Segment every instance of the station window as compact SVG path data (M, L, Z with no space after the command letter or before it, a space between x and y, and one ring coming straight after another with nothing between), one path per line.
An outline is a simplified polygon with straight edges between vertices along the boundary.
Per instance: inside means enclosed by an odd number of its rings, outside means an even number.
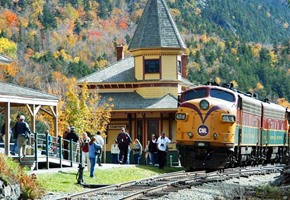
M160 73L160 60L158 59L153 59L149 60L145 60L144 64L145 68L145 73Z
M155 134L157 138L159 134L159 122L158 120L150 119L152 120L148 120L147 123L148 138L149 137L148 139L150 139L152 134Z

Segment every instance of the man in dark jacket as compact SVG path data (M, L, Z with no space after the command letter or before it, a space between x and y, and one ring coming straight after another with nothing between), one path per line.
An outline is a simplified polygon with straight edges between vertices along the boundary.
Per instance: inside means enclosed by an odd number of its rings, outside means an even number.
M131 139L130 135L126 132L125 133L125 129L126 128L122 127L120 132L117 137L118 144L119 150L120 148L119 160L120 164L125 164L127 163L128 155L128 147L130 144L132 140Z
M31 134L29 126L24 120L25 120L25 116L23 115L21 115L19 119L21 119L16 123L15 128L15 133L17 136L18 154L20 159L24 157L26 155L26 151L27 143L30 133Z
M71 131L69 126L68 126L65 131L63 135L64 142L63 140L64 150L63 148L64 159L68 159L69 158L68 154L69 155L68 151L69 149L69 142L67 138L67 136L70 132Z
M78 158L78 153L77 149L78 145L79 137L75 130L75 127L73 126L71 126L70 131L67 135L66 138L68 140L72 140L73 142L73 146L72 144L73 148L72 147L73 154L73 160L78 162L79 161ZM70 145L69 148L70 150ZM70 153L69 154L70 156Z
M150 159L150 163L154 166L156 163L157 165L157 151L158 153L157 144L157 140L155 134L152 134L152 137L149 144Z

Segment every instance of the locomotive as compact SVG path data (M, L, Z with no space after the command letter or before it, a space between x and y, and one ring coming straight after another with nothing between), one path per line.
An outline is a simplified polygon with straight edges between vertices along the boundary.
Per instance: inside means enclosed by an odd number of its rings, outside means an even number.
M277 104L271 103L268 100L262 101L258 99L258 95L251 93L245 93L235 90L231 84L219 86L218 84L206 84L189 89L183 92L179 97L179 104L175 119L177 121L176 146L179 152L180 164L188 171L195 169L221 169L229 167L254 165L259 164L286 162L289 157L289 125L290 113L286 108Z

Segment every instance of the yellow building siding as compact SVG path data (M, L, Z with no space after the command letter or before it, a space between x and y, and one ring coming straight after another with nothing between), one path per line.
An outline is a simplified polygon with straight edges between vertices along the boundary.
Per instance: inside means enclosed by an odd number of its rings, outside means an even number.
M162 70L161 68L162 74L162 80L173 80L177 79L177 57L173 55L172 56L168 55L168 56L163 55L162 58Z
M145 80L159 80L160 78L160 74L158 73L154 73L150 74L145 74L144 77Z
M134 60L135 64L135 76L136 80L143 80L143 56L139 56L134 58L135 62Z
M137 88L136 91L138 94L145 98L159 98L164 96L168 94L172 94L172 95L176 96L178 95L178 91L177 87L144 87L140 88Z

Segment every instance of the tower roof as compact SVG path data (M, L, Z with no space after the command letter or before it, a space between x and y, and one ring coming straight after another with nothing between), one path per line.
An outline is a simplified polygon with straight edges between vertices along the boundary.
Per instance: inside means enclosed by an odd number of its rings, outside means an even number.
M141 18L136 29L132 40L129 46L129 50L149 48L158 48L162 47L169 48L178 48L185 49L186 47L180 35L169 11L164 0L148 0L145 8Z

